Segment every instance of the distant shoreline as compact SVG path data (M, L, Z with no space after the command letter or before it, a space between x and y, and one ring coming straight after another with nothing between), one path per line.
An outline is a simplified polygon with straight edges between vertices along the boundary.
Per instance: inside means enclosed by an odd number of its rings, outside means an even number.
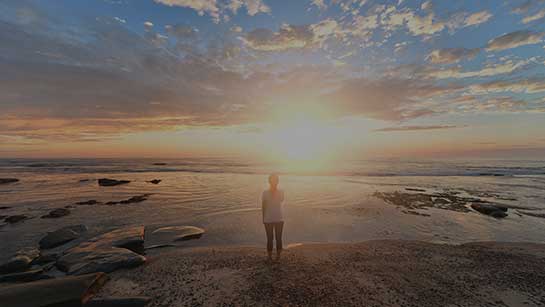
M150 306L214 306L222 304L226 306L452 306L543 306L545 302L545 244L525 243L482 242L457 245L437 244L419 241L376 240L357 243L323 243L296 245L287 249L279 263L267 264L264 248L248 246L182 248L151 255L147 264L139 268L114 272L98 296L129 296L142 295L154 298Z

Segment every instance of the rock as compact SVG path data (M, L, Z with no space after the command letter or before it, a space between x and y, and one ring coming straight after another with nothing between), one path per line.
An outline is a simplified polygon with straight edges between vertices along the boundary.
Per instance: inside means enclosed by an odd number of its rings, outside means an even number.
M89 179L80 179L79 182L81 183L85 182L89 182L91 180Z
M76 205L93 205L100 204L100 202L97 202L99 201L93 199L93 200L84 201L80 202L77 202Z
M29 218L25 215L13 215L5 218L4 221L10 224L17 223L26 219L28 219Z
M205 230L197 227L191 226L169 226L165 227L162 227L155 230L146 236L147 249L169 246L170 243L178 241L183 241L200 238L205 232Z
M61 228L55 231L49 233L39 241L40 249L48 249L56 247L64 244L80 237L82 233L87 232L87 227L83 225L76 225L72 226L69 226Z
M483 203L471 203L471 208L483 214L491 216L497 218L503 218L507 216L507 212L508 208L501 206Z
M110 297L105 298L101 298L93 299L86 303L83 307L145 307L151 302L151 298L147 297L122 297L118 298Z
M70 214L70 210L69 210L65 208L58 208L51 211L46 215L45 215L40 218L59 218Z
M96 237L75 247L68 250L57 262L57 267L71 275L78 275L93 272L111 272L119 268L131 267L143 264L146 260L146 258L138 254L144 251L144 226L137 226L128 228L115 230Z
M0 283L5 282L26 282L33 281L50 278L50 277L44 274L44 270L40 268L40 269L33 270L16 273L7 274L3 275L0 275Z
M56 262L59 257L59 254L55 253L40 253L39 257L38 257L32 261L31 265L41 265L49 263Z
M157 179L153 179L153 180L147 182L154 184L159 184L162 180Z
M6 274L24 271L30 267L30 263L31 263L33 259L26 255L17 255L13 257L6 263L0 265L0 274Z
M423 189L413 188L405 188L405 190L410 191L421 192L425 192L427 191Z
M107 279L106 273L95 273L79 276L71 276L35 281L27 283L11 285L0 288L0 301L2 306L17 307L67 306L81 306L81 304L87 303L94 294L103 286Z
M0 210L10 209L12 207L6 206L0 206Z
M153 163L153 165L158 166L164 166L168 164L166 163Z
M5 184L18 182L19 180L20 179L12 178L0 178L0 184Z
M142 202L148 199L148 197L152 194L142 194L144 195L140 195L134 196L128 199L119 201L111 201L106 203L106 205L107 205L126 204Z
M101 186L113 186L130 183L130 181L126 180L117 180L105 178L100 178L102 179L98 179L98 184Z

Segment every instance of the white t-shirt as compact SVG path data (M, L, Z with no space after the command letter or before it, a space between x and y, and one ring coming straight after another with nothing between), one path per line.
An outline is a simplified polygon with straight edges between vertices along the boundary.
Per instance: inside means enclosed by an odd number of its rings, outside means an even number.
M265 190L262 194L262 202L265 206L264 216L263 223L268 223L283 222L283 214L282 210L284 198L284 192L281 190L277 190L274 194L269 190Z

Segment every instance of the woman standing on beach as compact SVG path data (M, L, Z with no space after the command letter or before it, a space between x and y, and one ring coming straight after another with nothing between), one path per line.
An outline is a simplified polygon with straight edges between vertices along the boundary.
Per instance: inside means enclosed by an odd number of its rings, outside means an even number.
M267 237L267 249L269 261L272 261L273 239L273 231L276 241L276 246L277 260L280 259L282 248L282 234L284 222L282 209L284 198L284 192L278 189L279 177L275 174L271 174L268 179L269 183L269 188L262 193L262 215Z

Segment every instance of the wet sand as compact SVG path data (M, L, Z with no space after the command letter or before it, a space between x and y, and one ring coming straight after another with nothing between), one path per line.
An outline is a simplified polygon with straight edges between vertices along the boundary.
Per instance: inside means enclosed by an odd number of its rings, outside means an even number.
M100 296L126 296L143 295L153 298L151 306L499 306L545 306L545 245L528 243L474 243L459 245L436 244L414 241L383 240L358 243L323 244L309 244L293 246L287 249L279 263L267 263L264 249L259 247L192 247L159 252L149 256L147 264L135 269L119 271L111 274L111 279L101 291Z

